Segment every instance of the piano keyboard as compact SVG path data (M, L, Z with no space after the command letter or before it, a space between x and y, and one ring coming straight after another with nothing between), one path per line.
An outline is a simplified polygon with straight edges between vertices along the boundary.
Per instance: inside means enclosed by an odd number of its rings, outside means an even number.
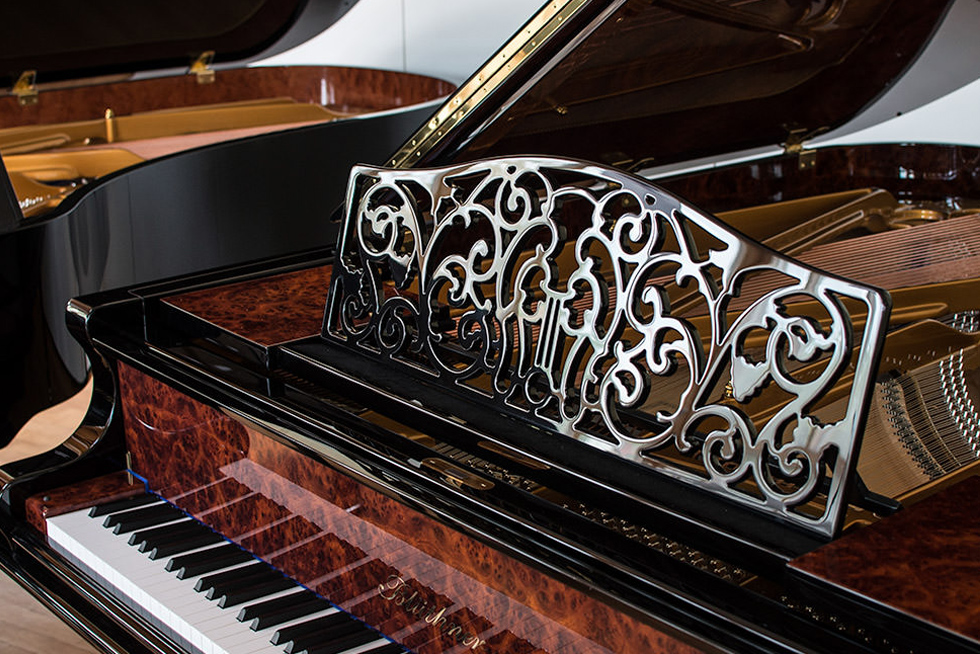
M175 507L154 496L144 495L46 519L48 535L53 547L113 592L115 596L188 651L195 654L402 654L406 650L234 544L226 540Z

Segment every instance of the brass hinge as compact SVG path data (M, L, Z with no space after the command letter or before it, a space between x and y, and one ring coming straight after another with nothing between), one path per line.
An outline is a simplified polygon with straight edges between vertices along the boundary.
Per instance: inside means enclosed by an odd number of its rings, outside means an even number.
M22 73L14 85L11 92L18 98L18 103L22 106L32 105L38 103L38 92L36 86L36 70L27 70Z
M209 84L215 82L215 71L210 67L214 57L214 51L205 51L192 63L188 70L188 74L195 75L199 84Z
M795 154L798 158L798 166L801 171L815 166L816 160L816 150L804 147L806 142L827 131L828 127L821 127L814 130L809 130L802 128L788 129L788 135L785 142L782 144L785 154Z

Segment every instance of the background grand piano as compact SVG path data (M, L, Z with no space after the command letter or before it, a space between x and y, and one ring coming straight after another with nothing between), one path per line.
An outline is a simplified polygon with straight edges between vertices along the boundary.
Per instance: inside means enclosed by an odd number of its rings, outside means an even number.
M63 326L63 305L73 295L327 244L333 239L310 206L331 207L340 204L346 170L357 160L381 160L435 108L432 101L447 94L454 86L438 79L391 71L319 66L243 68L243 64L285 50L322 31L345 14L353 2L329 1L209 5L206 12L192 3L123 3L103 13L71 2L39 2L8 8L3 25L4 50L0 62L9 93L0 99L0 147L7 170L0 228L3 271L0 280L0 331L6 344L0 355L0 444L6 444L31 415L78 392L87 378L88 363Z
M848 518L825 534L803 533L782 519L755 520L692 489L685 493L645 470L532 430L506 413L497 417L515 429L495 429L482 403L462 403L460 391L407 372L379 371L355 356L340 356L318 336L332 255L300 257L88 299L73 305L74 325L110 365L96 368L98 394L85 424L62 449L46 457L9 466L12 550L33 558L19 561L22 578L37 580L54 569L59 593L87 580L46 548L27 523L44 530L64 556L76 556L58 533L85 539L55 513L74 504L134 494L126 475L95 479L95 474L120 465L125 448L131 470L150 479L150 488L365 619L418 652L487 645L491 651L652 651L727 650L976 651L968 605L957 612L942 602L964 597L944 584L969 578L977 525L969 510L976 483L969 467L937 479L930 491L886 499L850 485ZM427 149L405 148L393 158L445 165L480 154L509 155L526 146L551 154L594 154L642 170L649 161L634 154L662 135L616 128L571 139L576 126L596 127L590 108L605 108L628 123L629 106L586 93L607 80L602 42L623 39L617 23L636 20L630 39L670 44L663 31L684 22L755 44L731 70L750 75L812 52L827 74L803 77L813 83L898 74L876 58L918 52L913 34L931 34L922 5L895 3L882 15L772 3L739 10L683 3L669 9L629 2L610 11L602 4L570 5L540 15L530 36L504 50L515 70L494 85L465 87L440 112L456 129L421 131ZM764 232L792 200L813 208L835 193L846 203L873 195L875 212L860 226L874 232L878 218L898 231L932 220L941 227L971 216L976 151L961 146L845 148L812 151L790 138L780 157L660 181L673 192L803 256L798 239ZM685 154L671 147L689 136L699 154L712 147L719 130L698 141L712 109L729 115L745 87L733 85L734 100L658 117L658 121L698 116L683 135L669 128L657 148L666 163ZM794 122L805 128L827 108L791 102L806 86L790 84L778 107L797 119L773 128L754 111L741 122L772 137ZM131 616L132 607L98 617L98 636L139 637L159 648L158 632ZM841 64L833 52L799 46L827 25L858 40ZM283 302L278 311L301 311L309 322L291 321L284 340L278 312L251 314L239 299L266 294ZM496 106L464 105L484 88L523 119L485 122ZM452 616L452 634L413 628L412 617ZM939 332L962 331L947 342L919 341L924 352L942 350L969 339L967 328L926 326ZM904 560L929 564L934 585L921 587L900 566ZM868 551L884 561L879 535L898 560L891 569L866 566ZM897 292L894 317L937 308L900 304L909 294ZM676 72L637 65L625 81ZM35 477L45 466L81 453L83 461ZM282 526L302 517L313 523L306 537ZM141 510L127 504L112 508L126 524ZM789 35L799 39L781 56L765 57ZM553 56L573 43L572 54L599 53L599 59ZM558 34L548 46L524 51L528 42ZM840 97L859 109L874 94ZM863 50L876 60L871 68L850 57ZM59 492L52 487L75 479L94 479ZM562 136L543 128L553 112ZM881 186L899 199L891 201L866 187ZM630 86L641 100L654 84ZM942 17L945 6L928 6L933 20ZM121 406L125 419L110 420L110 409ZM908 363L888 353L883 365ZM269 518L264 528L244 518ZM335 556L340 568L320 567ZM165 517L172 507L149 508ZM922 591L938 600L919 602ZM854 532L838 538L845 523Z

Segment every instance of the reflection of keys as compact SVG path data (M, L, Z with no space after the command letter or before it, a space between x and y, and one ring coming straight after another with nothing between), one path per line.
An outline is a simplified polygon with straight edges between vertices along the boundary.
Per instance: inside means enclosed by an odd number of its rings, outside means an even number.
M87 182L84 178L80 178L61 183L43 183L23 173L15 172L9 172L10 179L22 213L26 219L38 215L56 206L73 191Z
M189 652L204 654L402 654L404 649L292 580L162 500L146 495L47 519L48 536L55 548L114 592L113 594Z

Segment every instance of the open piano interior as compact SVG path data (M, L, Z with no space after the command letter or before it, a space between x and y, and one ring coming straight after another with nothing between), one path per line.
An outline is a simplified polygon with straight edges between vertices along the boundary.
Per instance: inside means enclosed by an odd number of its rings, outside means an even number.
M0 68L9 79L0 83L0 149L21 210L27 219L48 214L73 193L108 175L153 159L211 144L308 125L360 117L444 97L453 85L438 79L393 71L333 66L271 66L247 67L243 64L275 54L316 34L342 17L354 2L217 3L204 12L171 3L121 5L99 15L64 0L48 0L14 9L3 30ZM40 24L51 33L43 39L33 38L25 26Z
M979 149L960 145L864 145L808 149L794 138L830 126L828 103L798 101L829 80L850 92L828 101L849 116L870 100L869 74L892 78L890 53L914 54L946 8L900 3L664 3L551 3L393 156L390 168L355 167L343 211L322 219L338 236L332 247L76 299L69 305L69 325L92 359L95 393L85 422L57 451L5 467L2 565L39 593L61 612L107 651L198 652L549 652L974 652L980 650L977 613L980 360ZM655 174L658 165L712 153L715 141L745 146L750 134L788 144L783 154L674 175ZM740 58L678 57L692 34L706 43L734 43ZM629 57L659 42L673 68ZM769 115L756 110L763 97L776 107Z

